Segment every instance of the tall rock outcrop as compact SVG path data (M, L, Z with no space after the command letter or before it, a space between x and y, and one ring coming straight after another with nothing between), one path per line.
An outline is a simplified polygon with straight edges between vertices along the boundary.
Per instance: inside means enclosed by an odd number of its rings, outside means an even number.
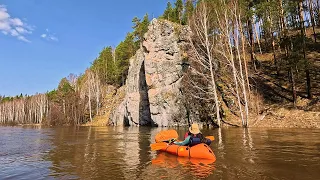
M115 125L148 125L171 126L179 122L179 124L184 123L185 119L178 118L181 114L185 114L185 110L182 101L183 96L180 90L183 73L184 50L188 44L188 39L190 32L187 26L181 26L167 21L161 20L153 19L148 27L148 31L145 35L142 47L137 52L135 56L130 59L130 65L126 82L126 95L124 100L120 105L113 113L110 119Z

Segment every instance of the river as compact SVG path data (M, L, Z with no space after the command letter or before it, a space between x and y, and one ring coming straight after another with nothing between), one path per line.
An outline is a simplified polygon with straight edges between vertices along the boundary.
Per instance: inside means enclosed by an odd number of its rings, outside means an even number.
M154 136L163 128L121 127L57 127L53 128L37 126L27 126L17 127L0 127L0 179L117 179L237 179L320 179L320 129L259 129L252 128L244 129L240 128L208 129L201 130L206 135L214 135L215 139L211 146L217 158L215 163L206 163L186 158L178 158L172 155L151 151L149 145L154 142ZM184 127L177 130L182 137L185 131Z

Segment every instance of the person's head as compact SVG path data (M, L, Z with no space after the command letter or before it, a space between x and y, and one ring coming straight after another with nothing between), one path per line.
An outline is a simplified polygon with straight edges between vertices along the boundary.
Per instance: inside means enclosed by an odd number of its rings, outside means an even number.
M190 126L192 127L189 127L189 132L193 134L199 134L200 132L198 124L194 123Z

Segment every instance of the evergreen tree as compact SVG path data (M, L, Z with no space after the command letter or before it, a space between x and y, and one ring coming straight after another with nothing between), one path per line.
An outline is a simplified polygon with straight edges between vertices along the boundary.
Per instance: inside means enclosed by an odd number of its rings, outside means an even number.
M182 24L183 10L183 2L182 0L178 0L175 2L174 17L174 22L176 22L180 24Z
M55 89L53 90L46 93L46 94L50 102L51 101L53 102L58 99L56 98L57 94L57 90Z
M111 46L108 46L101 51L98 58L93 62L91 69L92 70L97 74L98 74L100 80L105 83L112 83L109 81L111 78L113 73L114 75L115 67L113 59L112 48Z
M60 83L59 83L57 91L59 95L59 96L64 97L66 96L66 94L74 92L73 88L72 87L67 79L68 78L64 78L62 79L61 79Z
M117 73L116 66L113 55L113 50L111 46L107 46L109 47L104 48L99 54L98 58L95 59L90 68L94 73L98 75L102 83L107 84L113 84L114 82L114 77Z
M169 20L169 21L173 21L173 10L172 6L170 2L167 3L166 11L165 9L163 16L162 14L162 18Z
M134 39L135 39L135 37L133 33L128 33L124 41L120 42L118 46L116 47L115 52L116 60L117 72L113 79L115 83L119 85L123 85L125 83L125 79L126 79L129 66L129 60L135 53L139 46L137 46L137 45Z
M149 19L148 14L145 14L145 15L142 21L139 18L135 17L132 21L134 25L133 27L134 31L133 34L135 37L136 42L137 40L137 44L141 44L142 43L144 34L147 32L149 24Z
M185 7L185 11L183 17L182 24L189 24L189 21L188 23L190 16L191 18L194 8L194 6L192 0L187 0Z

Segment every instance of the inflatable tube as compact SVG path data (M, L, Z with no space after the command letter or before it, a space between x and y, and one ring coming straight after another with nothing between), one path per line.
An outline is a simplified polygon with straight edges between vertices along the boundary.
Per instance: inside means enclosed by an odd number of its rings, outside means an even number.
M207 145L203 143L190 147L186 146L181 146L173 144L163 148L159 151L164 151L169 153L175 155L183 157L196 158L203 159L207 159L215 161L216 159L216 158L211 148Z

